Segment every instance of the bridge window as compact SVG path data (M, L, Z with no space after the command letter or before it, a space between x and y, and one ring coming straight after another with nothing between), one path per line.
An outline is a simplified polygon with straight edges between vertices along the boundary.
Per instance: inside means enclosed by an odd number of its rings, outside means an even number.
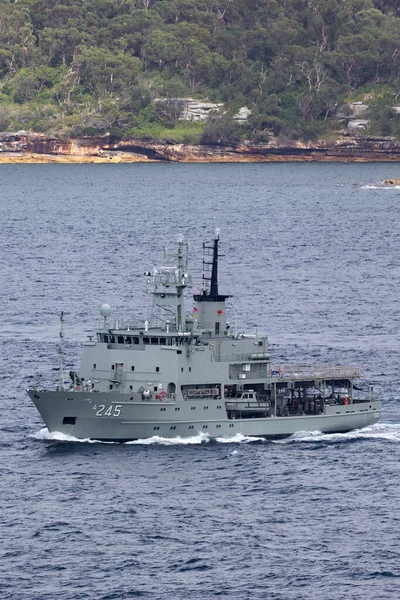
M150 341L148 337L144 337L143 339L143 343L146 345L147 345L151 342Z
M166 338L160 338L160 345L167 345L167 341Z
M158 345L159 341L159 339L155 337L152 337L151 340L151 344L154 345Z
M131 343L132 345L132 338L129 336L128 335L125 339L125 343L130 345Z
M108 343L109 341L109 337L108 335L104 335L104 342Z
M118 336L118 343L123 344L124 342L124 337L122 336Z
M139 343L139 338L137 337L133 337L132 339L134 344L138 345Z
M156 372L159 372L160 370L160 368L158 367L156 367Z

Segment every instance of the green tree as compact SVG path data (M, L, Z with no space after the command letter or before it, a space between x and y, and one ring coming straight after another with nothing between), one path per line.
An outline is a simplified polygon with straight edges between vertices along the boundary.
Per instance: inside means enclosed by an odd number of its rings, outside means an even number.
M209 118L205 126L203 134L200 140L200 144L211 145L231 145L237 144L240 140L240 131L239 126L235 123L231 117L224 115L222 116L217 115L209 117Z
M83 91L92 94L97 98L105 96L112 96L131 87L142 67L141 61L137 58L128 56L121 54L116 55L104 48L82 48L74 61L73 66L77 73L79 73L80 83Z

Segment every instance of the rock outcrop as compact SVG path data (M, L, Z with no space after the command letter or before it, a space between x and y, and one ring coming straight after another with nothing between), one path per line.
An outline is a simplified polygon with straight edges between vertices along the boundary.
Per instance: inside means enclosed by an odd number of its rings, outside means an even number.
M373 161L390 162L400 162L400 142L390 138L346 134L333 141L320 140L311 142L285 141L274 139L264 145L249 141L230 146L216 145L200 145L178 144L171 141L159 142L134 138L116 141L109 137L62 139L49 137L43 134L29 134L25 132L0 134L0 162L43 162L47 161L74 162L132 162L155 161L184 162L258 162L289 161L324 161L365 162Z
M233 117L233 120L240 124L245 124L248 120L249 116L251 115L251 111L248 107L244 106L243 105Z
M357 131L364 131L368 128L370 121L365 118L365 113L367 113L369 106L361 102L355 102L351 103L347 103L342 105L337 108L335 118L349 129L348 130L352 132Z
M225 105L222 103L215 103L202 101L191 98L171 98L165 99L159 98L152 101L155 103L159 103L176 110L176 118L189 121L205 122L211 113L220 113Z

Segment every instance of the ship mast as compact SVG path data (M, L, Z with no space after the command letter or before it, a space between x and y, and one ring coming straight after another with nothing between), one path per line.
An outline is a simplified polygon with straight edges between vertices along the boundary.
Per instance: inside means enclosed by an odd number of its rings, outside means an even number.
M60 318L60 331L59 335L60 337L59 360L59 389L62 390L64 389L64 384L63 361L63 340L64 334L63 330L64 320L64 315L63 311L61 311Z
M203 273L203 280L210 280L210 287L208 295L211 298L218 298L218 259L219 255L218 250L220 229L216 227L215 234L212 246L208 246L207 243L203 243L203 250L212 250L212 261L207 261L203 259L203 267L206 265L211 267L211 277L206 277Z
M187 271L188 265L188 250L189 244L182 239L184 238L179 236L177 250L171 253L164 251L165 258L172 261L173 266L160 267L154 270L152 275L149 280L152 281L154 286L152 307L149 321L154 323L155 319L165 324L174 324L175 331L185 331L184 290L190 282L191 278ZM152 274L146 273L148 276Z
M185 317L184 308L184 290L187 284L185 282L184 264L183 249L183 239L179 237L178 244L177 255L178 261L176 273L176 277L177 303L176 322L176 326L178 331L182 331L183 327L183 322Z
M225 335L230 327L226 321L226 313L225 300L231 296L219 293L218 282L218 259L221 255L219 253L219 237L220 229L216 228L213 241L203 243L203 252L206 258L203 261L203 271L202 280L209 282L208 289L203 289L201 293L197 293L193 295L194 305L194 314L197 321L198 328L205 330L212 331L216 336Z

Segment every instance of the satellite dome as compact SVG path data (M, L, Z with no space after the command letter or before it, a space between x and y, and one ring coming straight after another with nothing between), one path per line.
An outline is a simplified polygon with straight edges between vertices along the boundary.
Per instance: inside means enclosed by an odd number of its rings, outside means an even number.
M111 306L105 303L100 307L100 314L104 317L109 317L112 311Z

